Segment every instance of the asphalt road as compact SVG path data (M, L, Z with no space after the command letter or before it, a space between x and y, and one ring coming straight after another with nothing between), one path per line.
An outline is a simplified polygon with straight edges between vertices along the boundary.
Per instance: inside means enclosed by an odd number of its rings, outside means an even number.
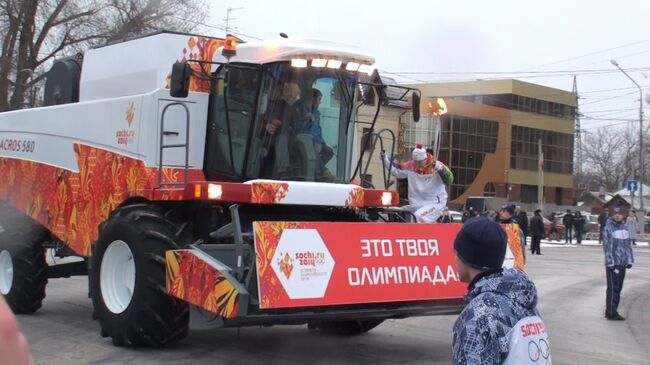
M19 316L19 323L30 344L33 357L38 364L94 364L98 363L177 364L393 364L451 364L451 330L456 316L440 316L388 321L365 335L354 337L337 337L311 331L304 326L286 326L199 331L192 331L184 341L163 350L112 347L111 340L99 337L99 324L91 319L91 303L86 294L86 278L54 279L48 285L47 296L42 308L35 315ZM602 250L599 246L569 247L542 247L543 256L529 256L528 271L538 288L540 309L550 333L552 353L556 364L649 364L650 358L650 247L638 247L635 252L637 264L627 272L620 311L628 320L623 322L608 321L603 318L605 297L605 275Z

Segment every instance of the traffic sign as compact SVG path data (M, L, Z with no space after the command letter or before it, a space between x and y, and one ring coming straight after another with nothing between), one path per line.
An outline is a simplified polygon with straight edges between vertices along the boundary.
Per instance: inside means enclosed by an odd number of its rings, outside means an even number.
M628 180L627 183L627 190L633 192L639 191L638 190L638 184L637 180Z

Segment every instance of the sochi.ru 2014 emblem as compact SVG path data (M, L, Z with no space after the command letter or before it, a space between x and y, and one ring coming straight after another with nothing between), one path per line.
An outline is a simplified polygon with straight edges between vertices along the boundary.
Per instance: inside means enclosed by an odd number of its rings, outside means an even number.
M325 293L334 269L335 262L327 247L316 229L283 229L271 265L282 286L290 299L322 298Z
M117 144L127 145L133 142L135 137L135 130L130 129L135 116L135 106L134 102L129 102L126 112L126 120L129 128L116 131Z
M282 258L278 260L278 265L281 272L285 275L287 279L290 279L290 277L294 267L293 262L293 260L288 253L284 253L284 255L280 254Z

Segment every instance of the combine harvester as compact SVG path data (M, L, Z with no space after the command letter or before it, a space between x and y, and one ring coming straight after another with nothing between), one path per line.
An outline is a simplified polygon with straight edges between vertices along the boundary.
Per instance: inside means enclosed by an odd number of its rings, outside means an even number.
M48 75L45 90L45 107L0 113L0 290L15 313L30 314L41 308L48 279L88 274L94 316L100 323L102 336L111 338L115 345L162 346L185 338L189 329L307 323L310 327L343 334L364 333L390 318L459 313L465 286L458 281L452 244L459 225L403 224L396 191L365 189L352 183L362 161L356 122L360 84L373 72L374 59L348 46L325 42L286 39L238 46L235 41L163 32L88 50L83 57L58 60ZM308 119L305 105L313 105L314 88L323 96L319 108L323 139L333 152L327 162L317 152L311 135L297 126ZM412 95L414 118L419 114L419 95L412 89L403 89ZM60 264L46 262L46 253L59 257L78 257ZM297 84L299 103L287 98ZM366 84L382 94L382 85ZM302 104L303 118L287 116L299 112Z

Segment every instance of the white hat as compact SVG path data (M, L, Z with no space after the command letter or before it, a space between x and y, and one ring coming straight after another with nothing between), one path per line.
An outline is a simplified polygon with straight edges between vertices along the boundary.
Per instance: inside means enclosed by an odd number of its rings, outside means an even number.
M421 144L419 144L413 149L412 154L412 159L416 161L422 161L426 160L427 156L427 152L426 151Z

